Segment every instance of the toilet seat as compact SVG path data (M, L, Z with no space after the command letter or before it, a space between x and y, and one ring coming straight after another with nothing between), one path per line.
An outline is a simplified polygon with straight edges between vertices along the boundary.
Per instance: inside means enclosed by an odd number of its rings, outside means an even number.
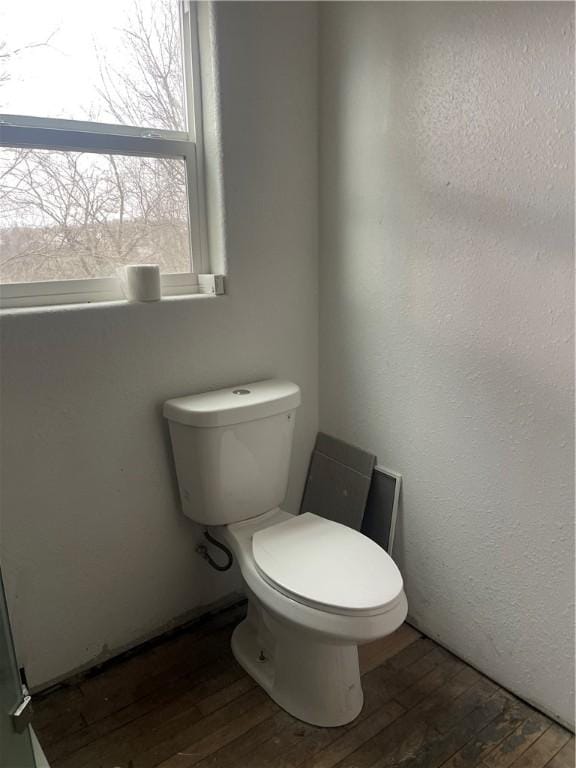
M253 538L258 532L294 519L293 515L279 508L275 508L262 515L243 521L214 529L214 534L222 537L233 552L239 566L248 594L280 621L303 632L331 638L330 642L362 644L386 636L398 628L407 616L407 602L403 590L396 601L384 612L363 613L359 612L348 614L344 611L328 610L319 605L306 604L303 599L292 596L282 590L263 574L256 564L253 551Z
M257 570L261 577L275 589L295 601L326 612L347 616L368 616L381 614L393 609L403 597L403 582L399 570L388 554L372 540L355 530L310 513L306 513L256 531L252 537L252 553Z

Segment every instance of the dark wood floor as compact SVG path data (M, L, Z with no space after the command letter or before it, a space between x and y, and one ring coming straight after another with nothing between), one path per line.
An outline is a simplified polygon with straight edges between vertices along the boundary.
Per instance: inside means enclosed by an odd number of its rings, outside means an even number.
M324 729L306 725L283 712L246 676L230 655L229 638L240 609L231 610L109 665L100 672L36 700L34 725L52 768L189 768L370 768L473 768L566 768L574 766L574 740L570 733L512 696L407 625L383 641L364 647L361 653L365 706L357 720L344 728Z

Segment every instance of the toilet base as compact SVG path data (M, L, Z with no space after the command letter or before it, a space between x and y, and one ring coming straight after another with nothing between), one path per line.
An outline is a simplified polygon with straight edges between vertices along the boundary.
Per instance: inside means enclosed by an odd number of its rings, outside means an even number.
M317 726L334 727L347 724L357 717L363 707L363 695L360 678L357 645L331 644L318 635L297 629L286 623L279 621L252 598L249 602L248 617L234 629L231 643L233 654L242 667L270 696L281 707L298 719Z

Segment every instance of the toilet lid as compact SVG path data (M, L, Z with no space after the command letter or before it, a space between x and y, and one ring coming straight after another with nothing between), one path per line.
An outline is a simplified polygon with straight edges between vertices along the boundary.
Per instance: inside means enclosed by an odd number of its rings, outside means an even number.
M262 576L284 593L296 600L335 613L364 613L383 612L396 601L403 589L402 577L391 557L377 544L359 532L311 513L306 513L256 532L253 537L252 544L254 560Z

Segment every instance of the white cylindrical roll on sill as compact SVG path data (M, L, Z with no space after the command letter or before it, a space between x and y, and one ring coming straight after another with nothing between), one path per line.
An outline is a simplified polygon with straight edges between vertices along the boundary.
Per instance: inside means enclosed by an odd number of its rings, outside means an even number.
M120 269L120 274L123 291L128 301L133 302L141 302L156 301L160 300L161 296L160 270L158 265L149 264L127 265Z

